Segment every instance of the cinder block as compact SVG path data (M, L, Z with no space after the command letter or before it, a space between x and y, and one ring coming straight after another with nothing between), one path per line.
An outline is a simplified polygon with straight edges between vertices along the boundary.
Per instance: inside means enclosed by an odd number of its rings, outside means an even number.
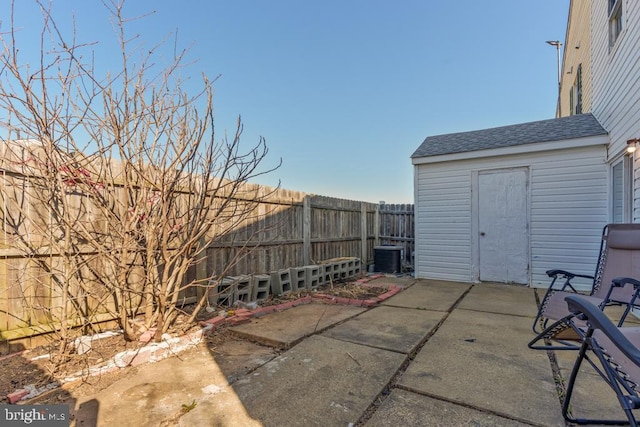
M334 262L333 273L333 277L335 282L338 282L346 277L347 268L346 267L346 263L342 261L337 261L339 262Z
M266 274L261 275L252 275L253 284L252 289L253 293L251 299L251 301L265 300L269 297L271 285L271 276Z
M289 271L292 289L293 292L307 289L306 280L306 269L303 267L298 267L294 268L290 268Z
M323 278L323 282L326 283L330 283L335 282L334 275L334 264L332 263L326 263L321 266L322 270L321 274Z
M234 284L236 294L235 295L235 302L240 301L248 303L248 302L252 301L253 291L252 287L253 283L250 275L246 275L234 277L236 280Z
M234 277L226 277L219 281L210 281L210 283L214 282L214 287L209 292L209 303L214 306L218 305L231 307L235 301L237 293L234 285L236 281Z
M347 277L350 278L360 277L362 271L361 260L358 258L354 258L348 261L347 269L348 269L347 273Z
M315 265L305 266L306 280L306 285L307 289L312 290L316 289L321 285L320 281L321 273L320 275L321 266Z
M235 295L232 288L230 286L230 281L225 278L220 280L216 279L210 279L208 283L208 301L209 305L215 307L219 305L227 306L231 306L233 304Z
M349 260L341 260L336 264L338 265L337 269L338 275L338 280L342 280L347 279L349 271Z
M320 286L326 283L326 279L323 265L318 265L310 267L317 267L318 269L318 285Z
M292 291L292 287L290 274L289 269L282 270L271 272L271 290L272 294L276 296L289 293Z

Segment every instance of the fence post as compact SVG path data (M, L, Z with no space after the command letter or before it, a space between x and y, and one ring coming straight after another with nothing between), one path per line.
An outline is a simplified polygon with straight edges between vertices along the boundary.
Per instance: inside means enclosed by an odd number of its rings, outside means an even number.
M368 247L367 212L367 207L365 202L361 202L361 248L361 261L362 265L366 267L368 262Z
M380 243L380 209L382 205L383 204L377 204L375 210L374 225L375 233L374 246L378 246Z
M303 201L303 265L310 265L311 253L311 196L305 194Z

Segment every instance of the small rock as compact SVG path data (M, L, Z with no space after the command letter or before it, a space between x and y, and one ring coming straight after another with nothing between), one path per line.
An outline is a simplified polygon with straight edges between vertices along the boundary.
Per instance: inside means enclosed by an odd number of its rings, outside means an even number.
M81 355L86 353L90 351L92 347L92 340L90 336L80 336L74 340L74 346L78 355Z
M249 302L248 303L243 301L238 300L240 301L236 301L233 305L237 307L243 308L251 310L257 309L258 305L257 301Z

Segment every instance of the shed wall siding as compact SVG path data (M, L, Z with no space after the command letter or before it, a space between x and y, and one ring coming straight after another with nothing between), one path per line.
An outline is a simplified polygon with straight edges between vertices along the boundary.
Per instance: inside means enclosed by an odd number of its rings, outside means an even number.
M477 239L472 233L473 214L471 207L473 177L479 171L505 168L528 167L530 172L530 204L531 286L548 287L548 279L544 271L553 268L561 268L585 274L593 274L597 257L602 227L607 223L609 209L607 200L608 170L604 145L574 149L417 165L415 170L416 202L416 252L415 265L417 277L458 281L476 281L473 255L476 251Z
M417 248L415 262L417 272L429 272L425 275L418 275L418 277L459 281L469 281L471 274L471 238L471 174L469 170L457 168L453 163L450 168L434 165L438 167L418 167L415 210L417 209L415 220Z

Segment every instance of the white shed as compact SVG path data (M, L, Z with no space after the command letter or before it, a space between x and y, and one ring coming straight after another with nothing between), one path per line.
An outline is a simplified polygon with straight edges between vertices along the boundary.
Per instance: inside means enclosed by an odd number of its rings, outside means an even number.
M413 155L416 241L415 262L416 277L468 282L498 282L526 284L536 287L546 287L549 283L545 271L552 268L560 268L584 274L594 274L602 229L608 221L610 209L608 194L610 168L607 162L607 146L609 139L606 131L590 113L560 118L476 131L427 137Z

